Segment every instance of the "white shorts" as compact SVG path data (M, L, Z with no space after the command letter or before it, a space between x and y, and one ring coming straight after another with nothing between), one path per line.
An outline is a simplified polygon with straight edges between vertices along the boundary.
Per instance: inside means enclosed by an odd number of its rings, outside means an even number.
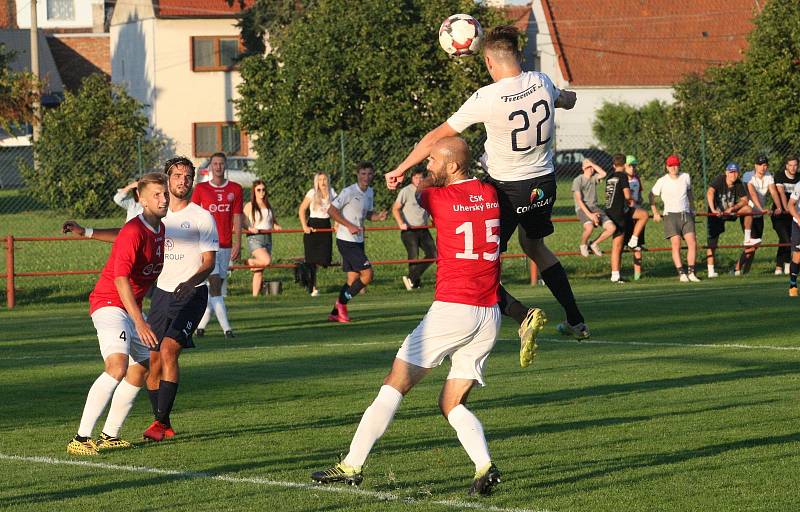
M216 254L215 267L210 275L218 275L222 279L226 279L228 270L230 263L232 248L219 248Z
M474 379L483 387L483 368L490 352L495 344L501 323L501 314L498 306L484 307L447 302L434 301L424 318L411 334L407 336L398 352L396 357L411 364L426 368L433 368L441 364L446 356L451 356L451 368L447 379Z
M119 307L108 306L96 310L91 316L94 325L97 332L101 353L104 360L112 354L119 353L129 355L129 364L138 363L149 359L150 351L140 340L133 323L127 312Z

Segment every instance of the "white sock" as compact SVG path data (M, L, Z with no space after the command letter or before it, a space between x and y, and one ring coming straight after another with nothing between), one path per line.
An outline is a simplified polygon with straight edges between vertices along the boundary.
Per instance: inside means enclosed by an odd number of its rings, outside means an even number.
M374 444L384 433L390 424L403 398L401 393L389 385L383 385L374 401L365 411L351 443L349 452L342 462L349 466L359 468L363 465Z
M611 274L611 279L612 281L616 281L620 280L620 272L618 271L612 271Z
M224 333L225 332L230 331L231 327L227 317L227 309L224 302L224 298L221 296L218 296L209 298L209 303Z
M715 273L715 266L713 265L707 265L707 270L709 274L711 274Z
M83 437L91 437L95 424L106 407L119 383L111 376L104 372L95 380L88 393L79 428L77 434Z
M751 230L749 229L744 229L744 236L745 240L750 240L751 238Z
M467 409L464 405L460 404L452 409L447 417L448 421L456 431L459 440L470 458L475 465L476 472L489 464L491 459L481 423L474 414Z
M119 432L132 407L136 397L141 387L134 386L125 379L123 379L116 388L112 398L111 403L105 424L102 430L102 432L111 437L118 437Z
M638 245L638 236L635 235L631 235L629 243L630 245L634 245L634 246Z
M212 298L209 295L209 299L204 313L198 325L197 329L205 329L210 321L212 312L210 299Z
M228 295L228 279L226 279L222 281L221 290L221 296L223 297L227 297Z
M789 263L785 263L784 266L784 274L790 274L790 265Z

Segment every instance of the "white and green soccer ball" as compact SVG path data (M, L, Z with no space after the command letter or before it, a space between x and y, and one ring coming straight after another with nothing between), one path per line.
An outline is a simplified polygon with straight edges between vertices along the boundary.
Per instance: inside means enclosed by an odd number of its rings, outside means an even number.
M479 22L473 17L467 14L455 14L444 20L439 30L439 43L446 53L452 56L459 57L473 55L479 51L480 46L483 35L483 30Z

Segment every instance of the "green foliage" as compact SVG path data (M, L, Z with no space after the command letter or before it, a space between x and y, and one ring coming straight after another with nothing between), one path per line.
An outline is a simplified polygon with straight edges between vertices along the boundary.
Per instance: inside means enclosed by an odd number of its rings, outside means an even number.
M15 127L30 121L33 113L32 107L40 85L33 75L27 72L15 72L10 69L10 63L15 57L14 53L6 50L5 45L0 44L0 127L10 132Z
M795 0L775 0L765 3L763 11L754 19L755 27L748 38L749 44L743 61L725 66L708 68L703 75L689 75L675 85L675 103L671 105L653 102L639 108L624 104L606 104L598 113L593 129L602 146L610 151L635 152L644 163L645 172L660 174L663 169L663 157L674 152L682 157L685 170L693 174L696 194L701 189L702 163L705 152L708 178L720 172L726 162L733 160L746 167L752 163L756 155L765 153L772 157L773 169L780 168L780 160L800 147L800 104L797 100L797 92L800 88L800 4Z
M334 174L333 183L352 182L355 164L362 159L373 160L379 173L397 164L423 134L445 120L475 90L490 80L480 58L451 59L439 48L437 30L445 15L465 11L477 17L487 28L500 22L499 13L469 0L362 0L357 10L349 0L321 0L306 3L306 8L292 11L286 28L270 34L271 54L250 56L241 62L242 84L237 105L243 126L254 136L254 144L259 157L257 170L280 194L273 196L276 208L285 211L294 210L303 194L310 186L313 173L323 170ZM388 191L376 185L376 207L386 207L390 201ZM466 135L473 144L481 132L474 130ZM344 177L342 173L342 139L345 143Z
M58 108L45 112L41 137L34 149L39 168L23 167L23 174L31 193L38 200L56 209L65 209L77 216L98 216L107 214L117 209L107 194L132 177L137 169L140 149L144 168L154 168L159 143L146 137L148 124L147 118L141 112L142 106L120 87L110 84L98 74L85 79L78 94L66 92L64 101Z

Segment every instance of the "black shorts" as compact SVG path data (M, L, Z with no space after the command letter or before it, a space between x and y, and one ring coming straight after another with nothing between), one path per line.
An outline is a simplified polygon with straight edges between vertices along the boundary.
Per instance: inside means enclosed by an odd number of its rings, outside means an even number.
M751 238L757 239L761 239L763 237L764 223L764 216L753 216L753 220L751 228ZM740 221L743 231L744 229L744 225L745 217L740 217Z
M636 209L634 208L630 208L626 215L626 222L625 237L624 242L626 245L632 236L635 224L633 217L633 215ZM639 246L645 246L645 234L646 228L643 228L641 233L638 238L638 242Z
M147 320L160 343L166 337L174 339L184 348L191 348L195 346L192 339L192 335L205 311L208 298L208 287L204 285L195 288L193 293L186 299L182 301L175 300L173 293L155 287ZM159 347L150 350L158 351Z
M736 217L727 217L707 216L707 233L708 239L717 239L721 234L725 232L725 222L734 222L736 219Z
M532 239L541 239L553 233L554 229L551 218L556 196L556 181L554 172L546 175L525 180L502 182L489 177L485 181L494 186L498 193L501 213L501 241L500 248L501 252L506 251L508 241L518 225L522 226L526 237Z
M614 238L625 235L627 227L630 223L628 213L608 210L605 210L606 214L610 220L614 223L616 229L613 236Z
M344 272L360 272L372 266L365 253L364 242L353 242L341 240L337 238L336 243L342 258L342 268Z

